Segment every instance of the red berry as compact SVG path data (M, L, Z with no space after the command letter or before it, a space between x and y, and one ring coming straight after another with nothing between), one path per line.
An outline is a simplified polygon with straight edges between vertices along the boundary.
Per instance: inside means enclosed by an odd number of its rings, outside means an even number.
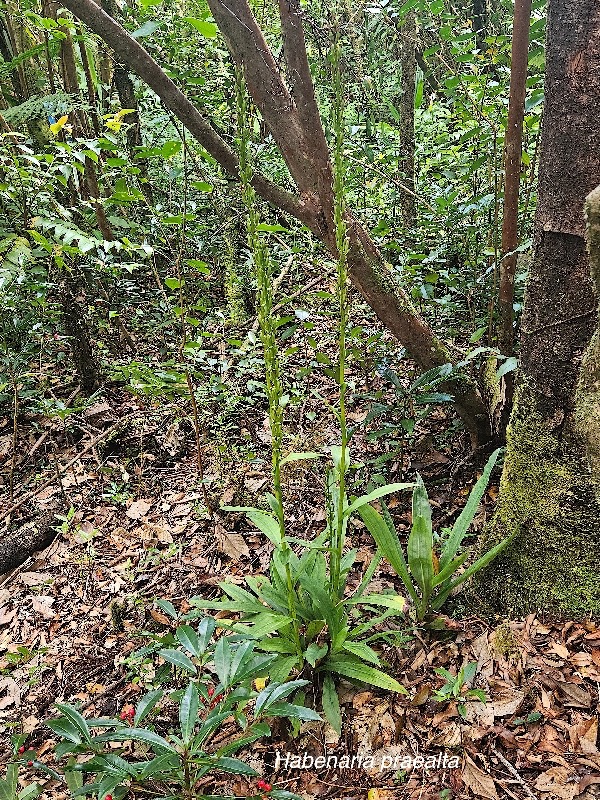
M23 746L19 747L18 752L19 754L23 754L25 752L25 748L26 747Z
M33 766L33 761L28 761L27 764L29 766Z
M207 690L208 697L212 697L214 693L214 687L209 687Z
M113 800L112 797L112 795L109 794L105 795L105 796L104 800Z
M268 783L265 782L263 789L266 792L270 792L272 789L272 785Z

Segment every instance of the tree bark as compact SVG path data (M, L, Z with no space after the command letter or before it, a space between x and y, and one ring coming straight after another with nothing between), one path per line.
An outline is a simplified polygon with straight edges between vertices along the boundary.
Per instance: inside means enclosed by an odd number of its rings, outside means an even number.
M292 86L289 90L246 0L229 0L226 6L221 0L209 0L209 7L238 65L243 67L248 88L285 161L298 190L296 195L281 188L257 171L253 179L254 188L261 197L302 222L335 254L335 227L333 223L333 195L331 163L315 97L306 50L300 5L296 0L279 0L285 57ZM405 292L398 286L372 240L356 220L349 216L350 247L349 268L352 281L387 328L395 334L422 370L452 361L447 349L437 338L427 323L417 313ZM64 0L64 5L108 44L128 68L146 82L168 108L228 173L238 174L238 157L142 46L92 0ZM487 409L473 382L462 376L448 383L447 389L455 395L455 405L469 432L474 446L490 440L491 430Z
M594 282L590 276L590 263L586 252L584 199L600 181L600 129L597 112L600 102L600 7L596 0L550 0L548 19L546 98L540 157L539 193L534 240L534 258L526 289L522 329L521 370L507 437L507 448L497 509L483 542L484 549L508 534L514 537L504 554L479 576L475 585L478 606L515 615L542 608L571 615L600 614L600 574L598 567L600 548L600 466L598 455L600 407L600 360L598 328L590 345L596 322L600 267L598 248L600 215L598 191L587 201Z

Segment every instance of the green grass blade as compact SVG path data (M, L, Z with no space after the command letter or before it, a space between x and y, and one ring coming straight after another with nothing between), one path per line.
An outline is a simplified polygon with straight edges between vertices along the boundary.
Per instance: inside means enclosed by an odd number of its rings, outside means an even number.
M417 476L417 483L413 492L412 505L413 514L412 527L407 546L409 568L417 583L422 593L422 610L426 610L431 594L434 576L432 555L433 549L433 535L431 519L431 510L426 489L421 478Z
M395 530L390 529L381 515L371 505L364 505L359 510L359 514L383 555L387 560L401 579L407 591L415 604L420 602L412 582L404 556L400 540Z
M497 449L490 457L480 478L473 488L463 510L453 526L452 531L444 546L440 560L440 572L448 565L456 555L467 531L472 522L488 484L491 473L501 449Z

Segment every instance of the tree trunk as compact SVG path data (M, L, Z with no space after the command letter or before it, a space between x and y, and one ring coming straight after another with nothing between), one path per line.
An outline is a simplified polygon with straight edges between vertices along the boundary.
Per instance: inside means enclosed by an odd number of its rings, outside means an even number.
M486 0L472 0L472 28L475 33L476 39L476 45L479 50L484 50L485 46L485 38L487 34L487 5Z
M600 289L600 192L594 194L587 200L593 281L585 244L584 199L600 181L600 129L597 112L600 102L600 6L596 0L550 0L548 15L546 97L540 159L540 181L532 266L526 289L522 329L522 361L515 402L507 435L507 447L497 510L483 540L486 548L508 534L515 537L503 555L479 576L475 585L478 605L516 615L541 608L571 615L600 614L600 462L600 333L595 328L597 309L595 290Z
M302 24L302 12L297 0L279 0L279 6L286 64L293 83L291 90L285 85L279 68L246 0L231 0L227 5L219 0L209 0L209 7L238 65L243 67L248 88L280 150L298 190L296 195L281 188L260 173L255 173L252 182L258 194L276 207L301 221L335 254L335 238L331 162L315 98ZM417 313L404 290L398 285L372 240L358 222L350 217L348 221L350 238L349 269L352 281L386 327L395 334L420 367L424 370L451 362L449 351L437 338L428 324ZM141 45L92 0L63 0L63 4L109 44L123 63L149 85L165 105L229 174L238 175L238 159L233 151ZM454 394L456 408L470 434L474 447L491 439L491 428L487 409L474 383L463 375L447 384L444 390Z
M410 190L403 193L400 203L401 214L404 227L409 230L416 227L417 219L415 173L415 112L416 44L417 28L415 11L409 11L406 15L399 30L400 46L401 81L401 93L398 104L400 115L398 152L398 162L399 180Z

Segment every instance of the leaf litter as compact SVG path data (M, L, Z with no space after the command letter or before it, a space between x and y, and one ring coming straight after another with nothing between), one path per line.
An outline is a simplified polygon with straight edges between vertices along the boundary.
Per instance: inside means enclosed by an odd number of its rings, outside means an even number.
M592 622L557 622L530 614L526 619L500 622L495 627L478 618L446 619L444 630L409 632L400 644L386 646L382 653L391 674L408 689L408 695L395 697L341 682L342 738L324 724L306 723L293 740L282 726L274 727L272 740L257 742L246 756L259 770L265 768L277 783L308 798L485 798L589 800L600 796L600 754L598 748L600 665L600 629ZM223 578L242 584L246 575L263 573L269 564L271 545L237 513L208 515L198 488L195 453L183 450L174 461L147 447L130 468L118 455L161 426L149 416L129 425L104 452L89 452L65 474L62 487L76 513L49 547L6 576L0 586L0 765L10 759L10 733L28 732L28 745L51 764L54 738L44 723L57 701L79 703L85 716L113 715L144 692L140 682L123 661L140 643L139 631L166 632L174 621L155 604L156 597L168 600L183 614L189 609L186 598L198 593L213 596ZM276 770L275 752L371 756L377 757L457 755L459 767L404 770ZM313 462L293 462L285 466L292 526L313 536L323 526L321 476ZM243 503L266 491L269 470L266 465L209 463L207 479L221 504ZM436 451L432 432L445 421L435 411L417 449L396 465L398 471L419 469L427 475L446 477L455 455ZM446 680L434 671L443 668L453 675L470 662L478 666L473 680L458 697L442 701L435 696ZM336 431L315 413L299 450L317 450ZM348 532L361 566L371 557L374 547L360 521L353 521ZM449 499L468 496L468 486L432 498L435 512L449 518L461 509ZM407 502L391 498L399 531L411 528ZM119 406L113 397L102 418L111 421L132 412L131 398ZM243 796L252 790L243 777L235 777L219 787ZM375 581L389 586L393 575L383 565ZM487 701L463 697L471 687L484 691ZM49 781L45 796L59 799L60 790ZM53 501L57 487L42 494L40 505ZM356 436L365 455L370 443ZM225 726L223 741L234 732Z

